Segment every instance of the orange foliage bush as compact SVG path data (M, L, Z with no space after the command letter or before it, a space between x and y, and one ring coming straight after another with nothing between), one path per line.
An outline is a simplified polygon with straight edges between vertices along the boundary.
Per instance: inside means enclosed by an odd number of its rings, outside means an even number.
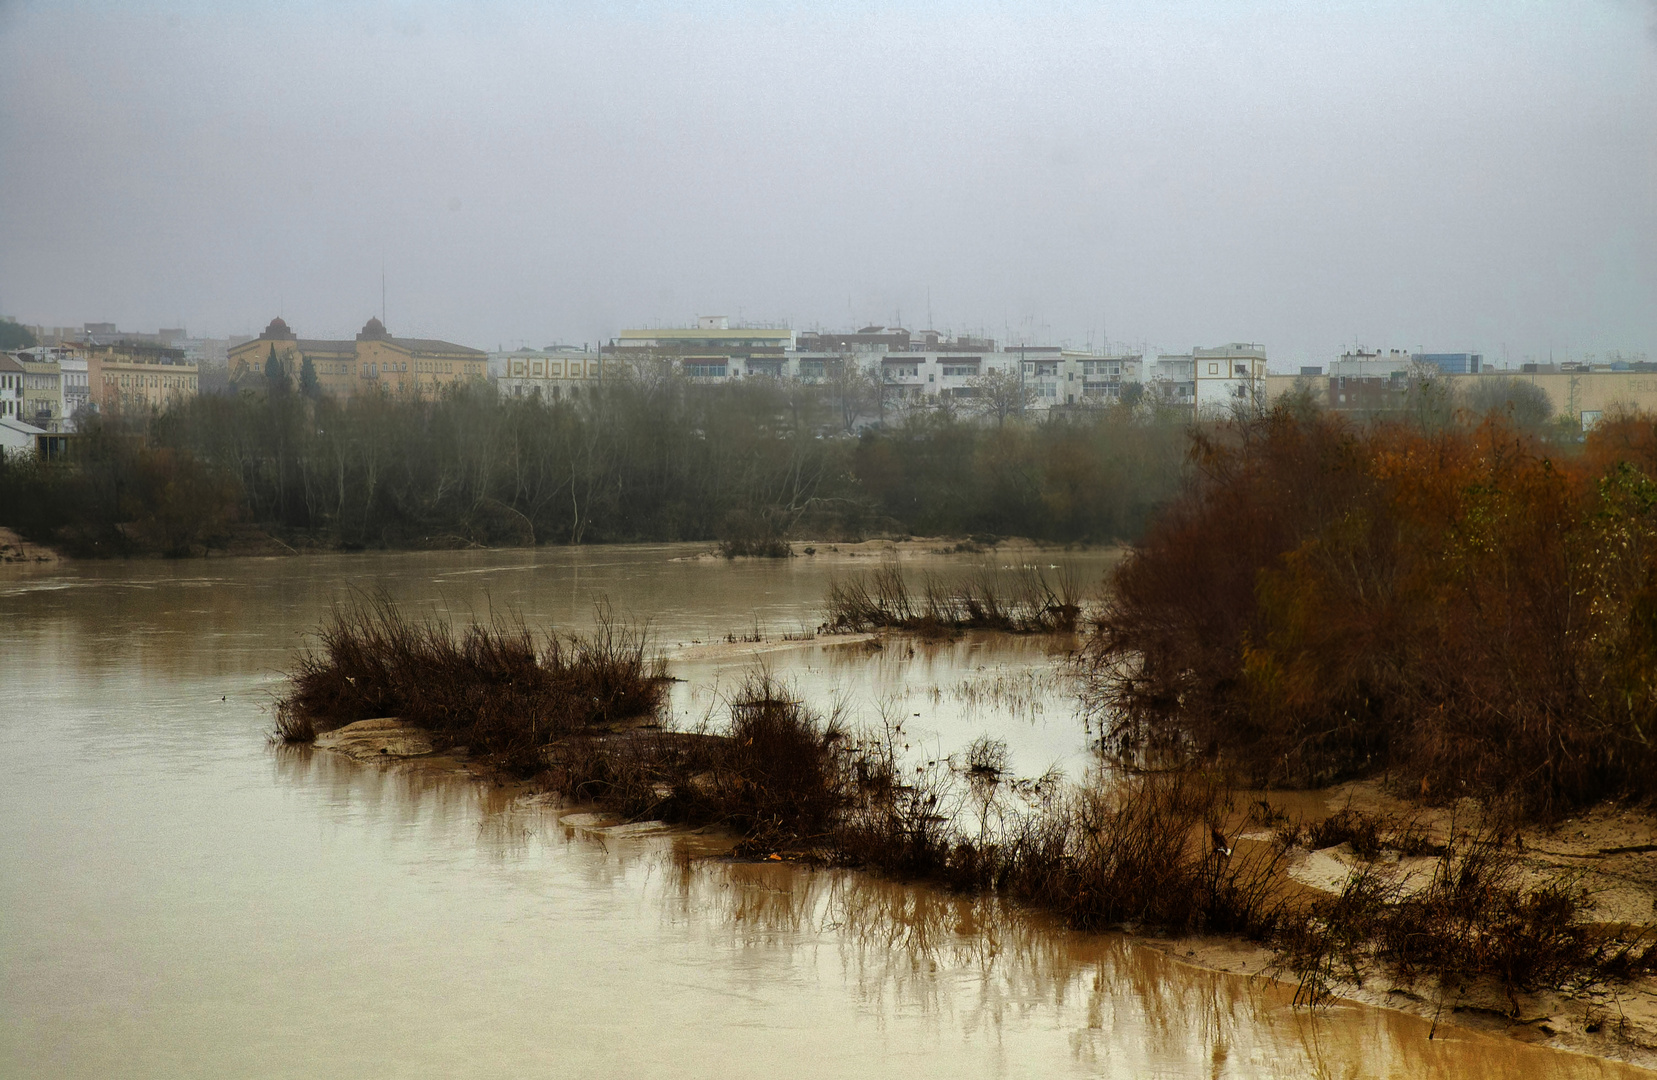
M1387 770L1432 796L1508 791L1537 811L1607 795L1657 792L1653 683L1657 670L1657 427L1648 416L1614 417L1565 454L1496 420L1430 432L1400 423L1359 427L1334 417L1284 409L1196 437L1194 481L1116 572L1113 592L1088 646L1091 693L1112 749L1133 759L1220 757L1256 782L1315 784Z

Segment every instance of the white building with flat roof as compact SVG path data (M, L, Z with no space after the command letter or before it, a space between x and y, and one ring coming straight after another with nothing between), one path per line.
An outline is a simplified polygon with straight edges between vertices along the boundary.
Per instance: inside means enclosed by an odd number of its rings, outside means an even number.
M596 385L603 376L603 357L598 353L581 348L554 346L542 350L524 349L489 354L487 366L490 378L495 382L498 392L505 397L528 397L538 395L545 400L560 400L589 385Z
M1251 343L1231 343L1213 348L1193 348L1191 356L1194 373L1194 400L1198 413L1213 413L1247 411L1252 413L1263 409L1265 405L1264 381L1267 367L1267 353L1262 345Z

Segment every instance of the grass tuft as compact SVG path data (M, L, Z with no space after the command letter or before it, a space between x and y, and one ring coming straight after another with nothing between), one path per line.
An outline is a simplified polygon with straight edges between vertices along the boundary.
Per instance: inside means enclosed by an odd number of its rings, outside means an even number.
M826 626L835 631L864 632L880 629L898 629L927 634L951 633L973 628L1020 633L1074 633L1081 616L1082 583L1078 571L1066 566L1053 573L1044 568L1025 566L1007 572L988 565L950 581L931 573L925 574L918 591L912 588L896 562L889 562L873 571L831 581L826 601Z

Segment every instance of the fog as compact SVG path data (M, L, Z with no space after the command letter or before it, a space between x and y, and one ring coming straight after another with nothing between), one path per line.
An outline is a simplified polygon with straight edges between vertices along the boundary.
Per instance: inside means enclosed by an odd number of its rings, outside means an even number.
M1178 348L1236 340L1266 343L1276 366L1323 361L1351 345L1484 351L1492 362L1657 348L1657 6L1635 1L1502 3L708 4L12 4L0 7L0 313L47 325L113 320L129 330L181 325L196 334L254 333L280 311L302 336L350 336L384 302L391 331L487 347L594 341L628 326L684 323L701 313L802 327L895 322L1026 340Z

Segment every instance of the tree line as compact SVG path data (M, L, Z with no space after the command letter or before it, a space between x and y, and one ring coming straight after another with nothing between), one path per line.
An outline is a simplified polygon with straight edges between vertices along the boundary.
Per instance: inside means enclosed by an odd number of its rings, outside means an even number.
M370 394L342 400L276 382L258 393L212 394L177 401L163 411L90 416L66 465L13 458L0 465L0 523L78 554L200 553L252 528L293 545L353 548L781 538L851 539L882 533L1021 535L1064 542L1132 539L1180 484L1186 427L1179 419L1116 407L1036 421L1015 416L995 424L946 408L898 411L849 400L846 387L758 379L704 388L680 378L623 377L559 400L499 395L491 385L456 386L434 397L401 399Z

